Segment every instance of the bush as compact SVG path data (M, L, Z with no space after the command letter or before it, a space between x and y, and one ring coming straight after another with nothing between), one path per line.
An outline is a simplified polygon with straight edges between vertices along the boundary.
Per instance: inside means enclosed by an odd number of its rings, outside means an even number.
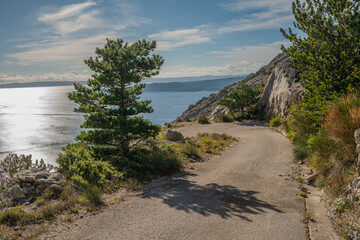
M103 191L98 186L94 185L92 185L80 176L78 175L74 175L72 179L73 179L74 183L80 188L82 196L83 194L92 206L99 206L103 204L102 197Z
M161 147L155 147L152 152L150 159L151 165L155 173L158 174L163 175L175 173L180 171L183 167L181 160L179 155L175 150L170 144L163 144L159 146Z
M271 119L269 125L272 127L277 127L281 125L281 119L280 121L279 117L275 117Z
M80 176L89 183L100 187L104 186L107 181L111 179L111 176L119 174L111 164L107 162L95 159L94 154L91 149L80 143L76 143L67 145L64 149L65 153L58 156L57 162L59 165L58 171L64 175L68 179L72 179L73 176Z
M199 118L198 121L199 124L210 124L210 123L207 117L205 116L203 116Z
M41 194L36 200L36 202L35 202L37 206L41 206L48 202L54 197L54 193L49 189L44 189L46 190L42 193Z
M356 158L356 154L355 150L356 146L354 139L354 133L356 129L360 128L360 98L359 94L350 94L342 98L333 105L327 113L325 117L325 129L329 136L340 145L343 153L341 157L343 162L352 161Z
M300 161L305 160L309 155L309 150L306 145L307 144L296 144L294 148L294 154L295 160Z
M2 224L10 226L16 225L17 223L21 218L23 214L20 209L21 208L9 208L0 213L0 224Z
M212 153L212 142L209 138L208 135L204 135L200 143L200 144L204 150L205 153Z
M186 143L181 145L179 151L188 157L196 159L200 159L201 157L200 153L199 152L197 144L191 140L187 140Z
M220 116L221 123L222 122L233 122L234 120L234 118L230 115L228 114L224 115L226 114Z

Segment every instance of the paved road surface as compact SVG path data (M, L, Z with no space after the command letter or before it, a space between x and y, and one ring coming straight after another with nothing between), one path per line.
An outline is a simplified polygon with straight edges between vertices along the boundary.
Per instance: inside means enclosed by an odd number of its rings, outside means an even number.
M132 198L111 209L90 218L88 222L79 229L75 229L57 239L101 240L110 239L182 239L186 240L191 239L201 240L210 239L218 240L223 239L238 239L297 240L308 239L304 222L304 202L297 196L298 192L297 184L280 176L291 172L292 162L292 147L288 140L280 134L263 127L247 127L222 123L207 125L196 125L178 129L186 136L194 136L198 132L213 132L230 134L242 140L226 150L221 156L217 156L199 167L194 171L158 184L149 191L137 197Z

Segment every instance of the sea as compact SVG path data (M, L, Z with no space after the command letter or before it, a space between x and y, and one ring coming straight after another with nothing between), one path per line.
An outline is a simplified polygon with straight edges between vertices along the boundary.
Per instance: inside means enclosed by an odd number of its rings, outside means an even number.
M85 121L82 115L73 111L76 106L76 104L67 98L67 93L74 90L72 86L57 86L55 87L10 88L0 89L0 160L4 159L9 153L32 155L32 159L42 159L47 163L55 165L58 154L62 152L62 148L68 144L75 142L75 138L81 131L80 125ZM141 95L141 99L148 100L152 100L153 113L143 115L155 124L163 125L166 122L170 122L176 119L181 113L187 109L189 105L195 103L202 98L208 96L215 92L203 91L197 92L146 92Z

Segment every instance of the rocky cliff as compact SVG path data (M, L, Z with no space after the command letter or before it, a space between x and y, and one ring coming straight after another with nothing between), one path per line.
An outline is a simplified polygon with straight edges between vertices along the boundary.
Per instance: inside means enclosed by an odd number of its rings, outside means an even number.
M300 79L296 71L289 67L289 59L283 52L277 56L267 65L263 67L255 73L248 75L244 80L247 84L256 88L263 88L263 92L258 103L259 110L263 110L267 113L272 113L282 117L288 117L288 110L292 103L298 100L301 96L302 89L299 81ZM211 95L200 100L194 105L190 105L188 109L176 120L183 121L190 119L196 119L200 117L205 116L212 120L226 112L226 108L218 104L219 100L226 94L230 92L236 85L236 83L226 87L217 93Z

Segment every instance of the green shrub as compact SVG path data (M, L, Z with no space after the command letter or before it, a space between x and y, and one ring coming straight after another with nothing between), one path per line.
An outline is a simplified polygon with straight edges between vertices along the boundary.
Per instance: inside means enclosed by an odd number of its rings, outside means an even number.
M41 206L48 202L49 201L54 197L54 193L49 189L45 189L45 191L38 197L37 198L35 203L37 206Z
M307 193L306 192L302 192L298 195L304 198L307 198Z
M306 144L296 144L294 148L294 154L295 160L300 161L305 160L309 155L309 149L308 149Z
M204 150L205 153L212 153L212 142L209 138L208 135L205 135L202 139L200 143L200 144Z
M20 209L21 208L9 208L0 213L0 224L2 224L10 226L16 225L17 223L21 218L23 214Z
M163 144L158 147L153 148L152 155L151 153L150 161L153 169L156 174L160 174L163 175L175 173L180 171L183 167L182 162L179 155L173 147L169 144Z
M277 127L281 125L281 119L280 121L279 117L275 117L271 119L269 125L272 127Z
M95 206L99 206L103 204L103 202L102 198L103 192L100 187L96 186L97 185L92 185L85 180L80 176L78 175L74 175L72 179L73 179L74 183L80 188L81 192L82 195L88 200L91 205Z
M127 190L136 191L141 190L141 183L135 178L130 178L125 181L124 181L123 185Z
M219 119L220 119L220 122L232 122L234 121L234 117L230 116L232 115L226 114L222 114L224 115L221 115Z
M89 183L100 187L104 186L107 181L114 175L120 175L110 163L103 161L95 159L93 151L84 145L85 144L78 143L68 145L63 149L65 153L59 155L57 162L59 165L58 171L64 175L68 179L72 179L72 177L76 175L81 177Z
M206 116L203 116L198 119L198 123L203 124L210 124L210 122Z
M199 152L198 145L194 142L191 140L187 140L185 144L181 144L180 147L179 151L188 157L196 159L200 159L201 157L200 153Z
M350 94L333 103L335 104L330 108L325 117L326 121L324 126L326 131L330 137L337 143L342 150L342 154L338 156L339 160L345 165L349 162L355 163L354 159L356 159L357 155L355 151L356 145L354 139L354 133L356 129L360 128L360 98L359 94Z

